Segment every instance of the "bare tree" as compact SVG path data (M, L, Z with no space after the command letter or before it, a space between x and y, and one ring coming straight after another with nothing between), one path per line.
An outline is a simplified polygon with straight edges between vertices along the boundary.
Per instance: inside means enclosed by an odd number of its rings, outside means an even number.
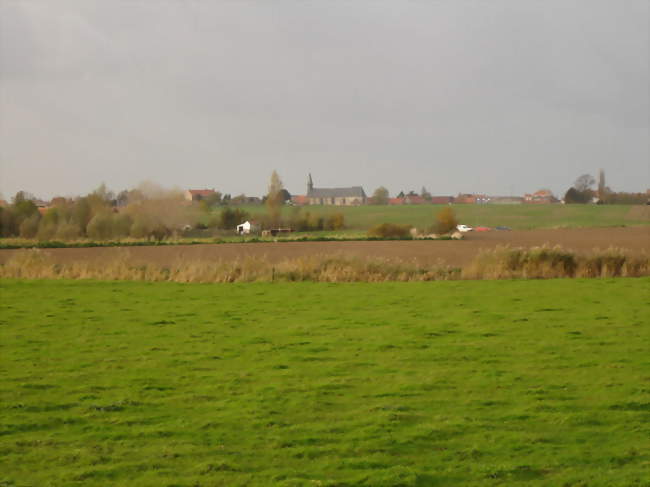
M578 177L574 183L574 187L577 191L581 192L585 192L591 189L596 183L594 177L588 174L584 174Z

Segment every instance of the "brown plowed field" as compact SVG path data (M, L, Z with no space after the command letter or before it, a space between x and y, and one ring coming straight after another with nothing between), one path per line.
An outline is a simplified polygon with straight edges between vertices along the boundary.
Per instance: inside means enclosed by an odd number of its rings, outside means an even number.
M142 264L151 262L161 264L182 261L202 261L229 260L251 256L277 261L300 256L341 254L353 256L416 260L423 264L432 264L441 261L453 266L461 266L469 262L480 250L493 248L499 245L530 247L546 244L557 245L581 253L589 253L596 248L605 249L612 246L629 250L635 254L650 253L650 227L594 228L549 230L470 232L464 241L391 241L299 242L214 244L115 248L48 249L43 251L59 263L88 260L109 262L113 259L126 256L132 263ZM0 250L0 263L5 263L17 250Z

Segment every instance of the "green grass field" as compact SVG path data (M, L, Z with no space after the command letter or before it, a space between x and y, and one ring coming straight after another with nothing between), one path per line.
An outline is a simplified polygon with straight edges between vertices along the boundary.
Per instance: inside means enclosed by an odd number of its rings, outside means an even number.
M205 285L162 283L55 281L0 281L0 372L1 376L0 477L1 486L387 486L649 486L650 474L650 278L637 279L351 284L281 284Z
M474 226L507 226L519 230L542 228L574 227L601 227L631 225L650 225L650 208L639 206L611 205L607 206L585 205L528 205L452 205L461 223ZM346 226L349 231L367 230L369 227L383 223L400 223L409 224L424 229L432 226L436 214L442 209L442 205L376 206L369 205L357 207L310 206L302 207L302 211L326 215L336 211L344 213ZM253 215L265 212L265 207L252 206L244 208ZM284 214L288 216L295 208L285 208Z

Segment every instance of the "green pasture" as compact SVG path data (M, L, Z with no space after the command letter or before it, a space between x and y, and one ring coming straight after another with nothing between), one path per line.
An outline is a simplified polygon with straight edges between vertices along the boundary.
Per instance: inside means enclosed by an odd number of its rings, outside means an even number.
M324 284L312 283L220 285L126 282L58 281L0 281L0 485L5 486L458 486L649 486L650 477L650 279Z
M460 205L452 205L461 223L473 226L505 226L519 230L557 228L598 227L643 225L650 225L650 208L642 206L610 205L563 205L559 204L547 205ZM425 229L432 225L438 212L442 209L444 205L412 205L396 206L368 205L355 207L311 206L301 207L300 211L326 215L336 212L342 212L345 216L345 221L348 231L366 230L372 226L384 223L395 223L410 224L418 228ZM260 206L243 207L253 215L265 212L265 208ZM292 211L297 211L297 207L286 207L283 214L288 217Z

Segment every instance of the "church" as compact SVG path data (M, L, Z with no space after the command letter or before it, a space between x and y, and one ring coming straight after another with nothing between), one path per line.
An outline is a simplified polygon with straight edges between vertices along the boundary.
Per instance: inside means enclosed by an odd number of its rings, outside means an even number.
M343 188L315 188L313 182L311 174L309 174L306 199L308 205L324 205L347 206L354 206L366 204L367 198L362 186L358 186Z

